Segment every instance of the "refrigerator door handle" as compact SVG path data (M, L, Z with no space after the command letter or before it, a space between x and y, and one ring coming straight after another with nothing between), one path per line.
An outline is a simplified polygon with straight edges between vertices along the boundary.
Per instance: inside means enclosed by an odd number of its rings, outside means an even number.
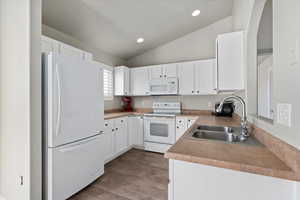
M77 149L83 148L82 147L82 146L94 141L98 139L100 137L92 137L94 138L86 139L85 140L85 141L78 142L75 144L69 146L69 147L61 149L60 151L59 149L60 152L65 153L73 151Z
M57 118L56 125L56 136L58 136L59 132L61 117L61 84L59 75L58 66L57 64L55 68L56 76L57 85L58 93L58 100L57 98L58 102Z

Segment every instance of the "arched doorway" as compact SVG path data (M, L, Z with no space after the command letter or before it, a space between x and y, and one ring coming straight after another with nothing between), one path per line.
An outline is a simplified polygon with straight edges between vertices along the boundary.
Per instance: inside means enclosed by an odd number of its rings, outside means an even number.
M263 11L265 7L267 0L255 0L253 4L253 6L250 19L248 25L246 41L247 43L246 56L247 64L246 62L247 70L246 68L247 80L247 91L246 93L248 109L249 113L252 114L257 115L257 37L259 29L260 22L262 17Z

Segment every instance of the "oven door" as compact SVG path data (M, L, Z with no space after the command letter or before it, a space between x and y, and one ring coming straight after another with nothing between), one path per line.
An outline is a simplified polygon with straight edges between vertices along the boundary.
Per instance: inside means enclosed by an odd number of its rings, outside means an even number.
M144 117L144 127L145 141L148 142L152 142L166 144L174 144L175 142L175 118L173 117Z

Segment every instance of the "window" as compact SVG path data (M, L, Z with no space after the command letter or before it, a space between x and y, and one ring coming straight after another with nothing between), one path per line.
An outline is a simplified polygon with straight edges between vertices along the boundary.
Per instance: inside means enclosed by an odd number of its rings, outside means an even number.
M111 67L112 68L105 67L103 71L103 79L104 95L104 100L113 100L113 68Z

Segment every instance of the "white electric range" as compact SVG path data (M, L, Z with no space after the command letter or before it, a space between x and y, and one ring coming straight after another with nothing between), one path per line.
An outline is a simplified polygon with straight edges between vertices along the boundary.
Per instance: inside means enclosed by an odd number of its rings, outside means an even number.
M177 102L155 102L152 107L153 109L153 113L144 114L144 143L146 151L151 151L155 152L164 153L175 143L176 139L176 126L175 128L176 120L176 114L181 114L181 103Z

